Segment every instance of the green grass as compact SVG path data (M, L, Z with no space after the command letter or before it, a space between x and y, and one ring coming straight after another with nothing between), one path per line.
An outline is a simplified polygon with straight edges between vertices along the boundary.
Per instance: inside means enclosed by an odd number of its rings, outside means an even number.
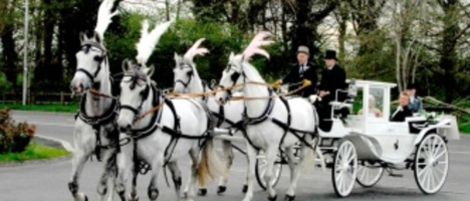
M51 147L50 147L43 145L37 143L31 142L23 153L14 153L0 154L0 163L11 162L20 162L28 160L47 159L49 159L68 155L71 153L65 150Z
M54 104L48 105L28 105L24 106L19 104L0 104L0 109L7 108L13 109L16 110L33 111L37 111L56 112L76 112L78 109L78 104L64 105L52 105Z

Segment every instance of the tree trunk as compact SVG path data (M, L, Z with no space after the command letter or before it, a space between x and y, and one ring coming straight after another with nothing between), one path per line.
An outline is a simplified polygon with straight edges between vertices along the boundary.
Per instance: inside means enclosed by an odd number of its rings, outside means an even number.
M7 80L14 86L16 83L17 76L18 70L16 63L18 60L18 55L16 51L16 47L14 37L13 39L14 30L14 26L11 24L6 24L3 29L3 32L1 36L1 40L3 48L3 56L4 70Z
M444 70L444 78L445 94L446 102L451 103L454 99L454 90L456 86L456 81L454 77L455 73L456 62L457 56L456 49L457 39L454 33L458 33L460 30L458 22L455 16L459 2L458 0L449 0L441 3L445 14L444 21L444 29L442 33L441 50L441 55L439 63L440 68Z

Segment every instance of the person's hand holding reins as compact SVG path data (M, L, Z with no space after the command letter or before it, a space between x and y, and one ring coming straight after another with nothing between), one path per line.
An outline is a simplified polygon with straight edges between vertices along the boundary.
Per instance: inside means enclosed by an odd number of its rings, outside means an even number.
M306 87L311 85L312 84L310 80L304 79L302 82L302 87Z
M278 79L280 80L278 80L272 84L270 85L274 88L279 88L282 84L282 80Z

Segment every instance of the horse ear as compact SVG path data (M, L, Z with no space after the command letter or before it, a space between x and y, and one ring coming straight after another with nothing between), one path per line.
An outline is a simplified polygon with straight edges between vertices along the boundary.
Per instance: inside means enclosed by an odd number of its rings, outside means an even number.
M130 67L129 62L127 59L124 59L122 63L122 68L123 72L127 72L128 71Z
M175 52L174 55L174 59L177 64L180 62L180 58L178 54Z
M154 66L151 66L146 69L146 73L150 78L153 74L155 69Z
M103 42L102 41L101 37L100 36L97 32L94 32L94 39L99 43Z
M234 57L235 56L233 52L231 52L229 57L229 61L233 61L232 60Z
M86 36L85 32L80 32L79 36L80 40L81 44L82 43L87 40L87 36Z

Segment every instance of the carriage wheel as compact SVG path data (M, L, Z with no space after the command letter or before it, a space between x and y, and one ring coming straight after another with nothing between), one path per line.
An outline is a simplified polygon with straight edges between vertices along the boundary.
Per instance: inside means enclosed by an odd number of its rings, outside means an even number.
M449 162L447 145L442 138L442 137L434 133L430 133L420 143L416 151L414 165L414 175L418 186L423 193L428 194L433 194L437 192L441 189L444 184L447 177L448 171Z
M354 186L357 173L357 166L358 166L356 150L353 143L348 140L341 142L337 151L335 154L333 167L332 174L333 186L335 191L338 196L343 197L348 196L351 192Z
M267 186L265 181L264 180L264 174L265 176L267 162L264 155L258 155L256 163L255 175L258 183L263 190L266 190ZM273 187L276 186L279 181L282 170L282 160L279 154L278 154L273 167L274 174L271 182Z
M369 162L368 161L364 161L358 165L357 176L356 180L358 184L364 187L371 187L375 185L382 177L384 172L384 168L375 166Z

